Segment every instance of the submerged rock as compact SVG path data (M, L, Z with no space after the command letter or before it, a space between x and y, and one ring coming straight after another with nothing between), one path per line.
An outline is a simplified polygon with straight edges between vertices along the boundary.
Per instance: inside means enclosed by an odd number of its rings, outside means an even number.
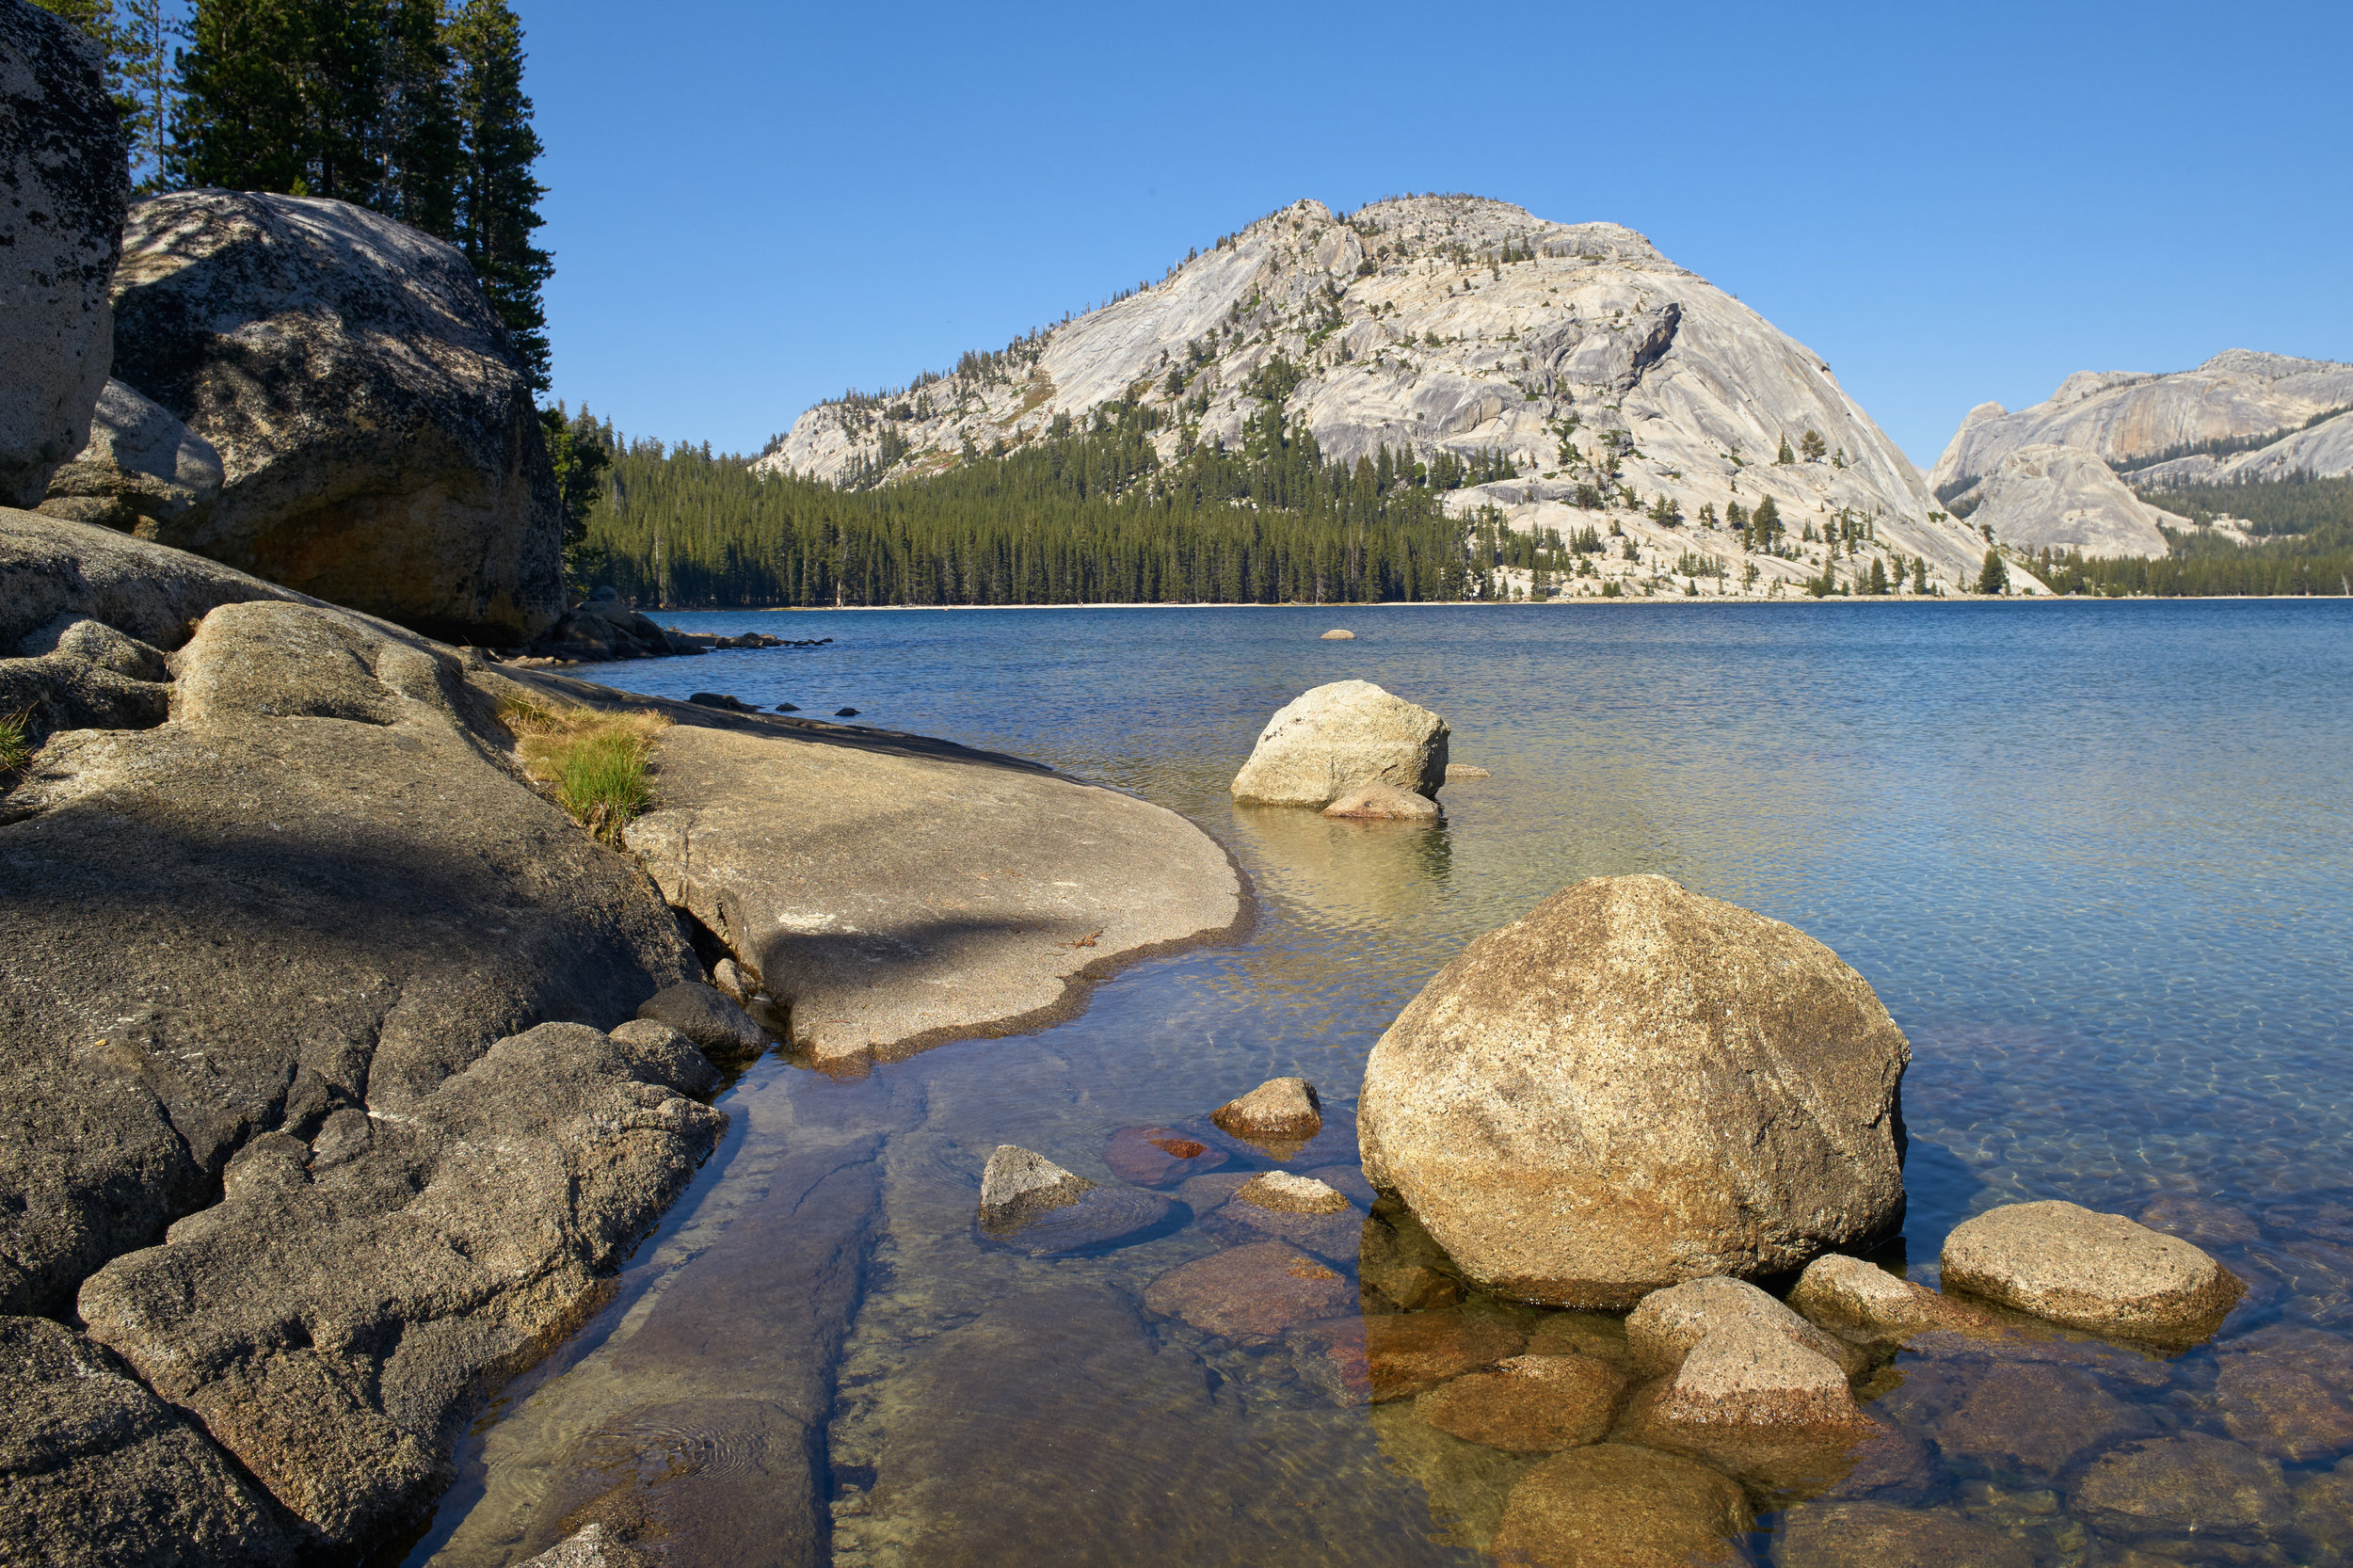
M1744 1557L1735 1543L1753 1521L1752 1508L1738 1484L1694 1460L1623 1444L1609 1443L1562 1451L1534 1467L1513 1487L1492 1547L1497 1561L1532 1568L1688 1568L1694 1564L1736 1564Z
M1236 1192L1233 1201L1277 1213L1312 1216L1335 1215L1350 1211L1352 1207L1345 1196L1318 1179L1275 1170L1254 1177Z
M1901 1338L1913 1334L1938 1329L1985 1333L1994 1326L1989 1316L1899 1277L1862 1259L1836 1254L1825 1256L1809 1264L1788 1295L1788 1305L1818 1325L1867 1334L1880 1338Z
M520 644L550 627L563 610L562 513L526 370L464 257L454 248L383 216L338 200L200 188L151 198L130 208L114 280L115 375L178 418L219 454L225 483L210 513L158 520L157 539L449 640Z
M979 1210L981 1228L990 1239L1036 1256L1076 1252L1106 1244L1160 1225L1177 1213L1176 1206L1165 1198L1127 1187L1100 1185L1079 1176L1028 1149L1007 1144L995 1150L984 1171Z
M1445 1307L1367 1318L1365 1331L1372 1399L1379 1401L1410 1397L1463 1375L1496 1365L1523 1352L1527 1339L1526 1326L1519 1319L1482 1309L1488 1303L1478 1306Z
M1492 776L1490 770L1473 764L1449 762L1444 776L1447 781L1483 779Z
M1211 1116L1212 1123L1233 1136L1257 1142L1305 1142L1320 1133L1323 1126L1320 1097L1313 1085L1302 1077L1285 1077L1267 1080L1247 1094L1220 1107Z
M129 184L121 123L108 94L104 56L82 30L28 4L0 7L0 297L7 314L0 343L0 506L30 506L41 501L53 471L82 448L115 349L107 287L116 269Z
M1175 1129L1165 1128L1120 1128L1107 1140L1104 1150L1104 1162L1119 1179L1140 1186L1156 1188L1174 1187L1198 1175L1215 1171L1228 1162L1225 1153Z
M1457 1268L1417 1218L1395 1198L1384 1198L1375 1203L1361 1235L1358 1275L1364 1285L1401 1310L1444 1306L1461 1299L1462 1288Z
M1625 1308L1660 1287L1710 1274L1753 1276L1795 1269L1828 1249L1877 1238L1899 1222L1903 1208L1897 1091L1910 1048L1867 984L1826 948L1792 928L1650 875L1590 879L1551 897L1521 920L1478 938L1425 987L1371 1051L1357 1119L1368 1178L1402 1198L1470 1278L1499 1291L1550 1304Z
M1204 1332L1244 1342L1261 1342L1276 1338L1300 1324L1335 1317L1354 1306L1354 1292L1342 1276L1300 1251L1280 1242L1270 1241L1230 1248L1169 1271L1153 1281L1144 1293L1145 1305L1155 1313L1180 1320Z
M1244 1242L1264 1238L1285 1240L1332 1261L1353 1259L1360 1252L1364 1217L1346 1197L1319 1180L1273 1171L1247 1179L1204 1221L1206 1229L1230 1241Z
M2324 1460L2353 1446L2353 1343L2321 1331L2288 1325L2273 1325L2226 1346L2218 1359L2214 1401L2231 1436L2271 1457L2300 1464Z
M2103 1534L2128 1539L2153 1537L2253 1541L2288 1515L2292 1499L2278 1464L2242 1446L2204 1434L2189 1433L2135 1444L2094 1462L2073 1491L2074 1511Z
M979 1202L979 1217L984 1226L1011 1227L1048 1211L1071 1205L1096 1185L1034 1152L1013 1144L1001 1144L994 1151L984 1170Z
M2210 1336L2245 1290L2244 1283L2192 1242L2153 1231L2120 1215L2099 1213L2061 1200L2001 1206L1972 1218L1950 1233L1942 1253L1944 1285L2055 1321L2100 1333L2167 1341L2198 1341Z
M590 1524L555 1546L526 1560L520 1568L653 1568L663 1560L625 1544L618 1535L600 1524Z
M1242 803L1325 808L1355 787L1376 782L1433 798L1445 778L1448 728L1436 714L1394 696L1371 682L1351 680L1314 688L1276 712L1260 735L1251 756L1229 788L1234 798Z
M1378 781L1353 786L1321 812L1323 816L1336 819L1435 822L1442 815L1435 802L1424 796Z
M1914 1510L1864 1500L1814 1503L1788 1512L1775 1560L1785 1568L2034 1568L2035 1555L2024 1543L1947 1511Z
M1515 1452L1545 1452L1599 1442L1610 1428L1628 1378L1622 1369L1582 1355L1523 1354L1499 1361L1495 1371L1467 1374L1418 1397L1416 1411L1427 1424L1470 1442Z

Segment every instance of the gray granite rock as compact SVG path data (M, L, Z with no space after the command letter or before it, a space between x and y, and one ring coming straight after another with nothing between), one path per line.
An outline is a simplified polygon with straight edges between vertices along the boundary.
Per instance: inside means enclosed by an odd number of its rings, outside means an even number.
M108 97L101 52L82 31L29 4L0 5L0 505L31 506L41 501L53 472L83 447L114 350L108 286L116 267L129 183L120 121Z
M170 412L120 381L109 379L98 400L87 445L52 476L40 511L154 538L166 529L182 532L200 527L219 497L224 473L219 455Z
M2029 551L2080 552L2090 556L2164 557L2170 546L2160 527L2187 527L2187 520L2141 503L2109 467L2091 453L2073 447L2045 443L2016 447L1961 500L1977 503L1968 515L1970 524L1991 531L1995 543Z
M2244 1283L2194 1243L2152 1230L2122 1216L2100 1213L2062 1200L2000 1206L1965 1221L1945 1240L1941 1271L1945 1287L2084 1330L2146 1339L2193 1342L2208 1338L2245 1291Z
M1721 1426L1795 1428L1856 1424L1859 1417L1843 1366L1849 1350L1751 1284L1718 1276L1691 1281L1646 1296L1626 1320L1627 1341L1639 1370L1666 1379L1652 1413L1660 1421Z
M1247 804L1327 808L1363 787L1376 785L1433 799L1445 779L1449 728L1437 714L1395 696L1369 681L1349 680L1313 688L1276 712L1257 738L1251 755L1229 787L1235 800Z
M560 507L525 370L457 249L373 212L339 201L207 189L150 198L129 210L114 292L116 376L168 410L217 452L225 472L220 497L208 515L158 520L155 537L310 593L452 640L520 644L552 625L563 609Z
M770 1042L766 1032L734 1001L711 985L698 981L686 981L662 990L638 1006L637 1018L666 1024L712 1055L725 1059L758 1055Z

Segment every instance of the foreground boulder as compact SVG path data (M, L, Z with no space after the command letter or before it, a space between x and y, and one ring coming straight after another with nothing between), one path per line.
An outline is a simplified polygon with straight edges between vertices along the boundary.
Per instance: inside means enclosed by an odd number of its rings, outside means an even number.
M1372 682L1353 679L1313 688L1276 712L1258 738L1251 756L1230 786L1233 798L1243 803L1326 808L1358 786L1377 783L1433 799L1445 778L1449 729L1439 715L1393 696Z
M1372 1049L1357 1117L1366 1175L1378 1187L1398 1193L1468 1276L1504 1293L1557 1304L1628 1307L1657 1288L1717 1273L1743 1278L1795 1270L1826 1249L1884 1236L1903 1214L1899 1088L1909 1046L1866 983L1826 948L1794 929L1652 875L1590 879L1553 896L1518 921L1480 937L1431 982Z
M2002 1206L1974 1217L1954 1230L1943 1248L1942 1270L1945 1286L2064 1324L2099 1333L2164 1341L2193 1342L2209 1337L2246 1290L2243 1282L2196 1245L2117 1215L2100 1213L2060 1200Z
M224 475L218 454L170 412L120 381L108 380L92 416L88 441L78 455L53 475L40 511L154 539L167 529L182 533L201 525L219 496Z
M83 447L114 350L107 287L116 268L128 186L124 142L98 47L77 28L25 3L0 5L0 505L30 506L41 501L53 471Z
M219 500L207 515L158 519L155 538L452 642L523 643L552 624L563 609L560 507L525 369L461 253L386 216L338 201L207 189L151 198L129 210L115 288L115 373L217 450L225 473Z

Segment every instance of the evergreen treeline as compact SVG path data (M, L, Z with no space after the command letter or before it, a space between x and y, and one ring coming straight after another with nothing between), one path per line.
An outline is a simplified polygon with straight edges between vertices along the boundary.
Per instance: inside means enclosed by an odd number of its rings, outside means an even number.
M542 188L531 175L541 146L532 127L532 104L522 91L522 30L506 0L197 0L184 20L167 17L163 0L37 0L100 41L132 147L135 183L143 193L206 185L338 199L378 211L456 245L467 257L522 355L536 391L548 386L549 353L540 292L553 266L534 240Z
M1406 456L1384 449L1351 465L1325 461L1312 435L1270 404L1250 424L1239 451L1208 444L1164 465L1154 452L1151 412L1127 404L1099 409L1090 427L1045 439L1000 456L973 456L945 474L875 488L845 489L801 478L753 474L739 456L620 439L584 411L569 424L573 447L601 443L610 453L603 494L590 512L581 572L638 602L668 606L976 605L1115 602L1350 602L1488 597L1496 566L1563 569L1561 541L1513 535L1492 511L1468 522L1445 517L1440 488Z

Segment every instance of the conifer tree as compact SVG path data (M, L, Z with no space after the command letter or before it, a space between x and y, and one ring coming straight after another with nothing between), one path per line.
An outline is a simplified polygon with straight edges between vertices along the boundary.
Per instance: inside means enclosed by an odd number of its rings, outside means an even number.
M1791 465L1795 460L1795 455L1785 432L1781 439L1776 462L1780 465Z
M2006 592L2008 584L2007 568L1996 549L1989 548L1984 558L1977 588L1978 594L1998 595Z
M1826 454L1826 440L1816 430L1809 428L1802 435L1801 442L1803 455L1808 460L1818 460ZM1786 447L1785 436L1785 452Z
M301 194L310 194L301 132L306 117L302 67L310 53L305 9L296 0L199 0L189 25L190 47L181 55L183 95L173 132L182 173L188 184Z
M461 138L455 241L471 261L493 307L514 338L536 390L545 390L549 375L549 350L541 290L554 269L550 254L533 244L533 232L543 224L536 206L546 191L531 171L543 148L532 125L533 104L522 89L523 51L520 24L505 0L465 0L448 24L447 40L457 69L456 102Z

